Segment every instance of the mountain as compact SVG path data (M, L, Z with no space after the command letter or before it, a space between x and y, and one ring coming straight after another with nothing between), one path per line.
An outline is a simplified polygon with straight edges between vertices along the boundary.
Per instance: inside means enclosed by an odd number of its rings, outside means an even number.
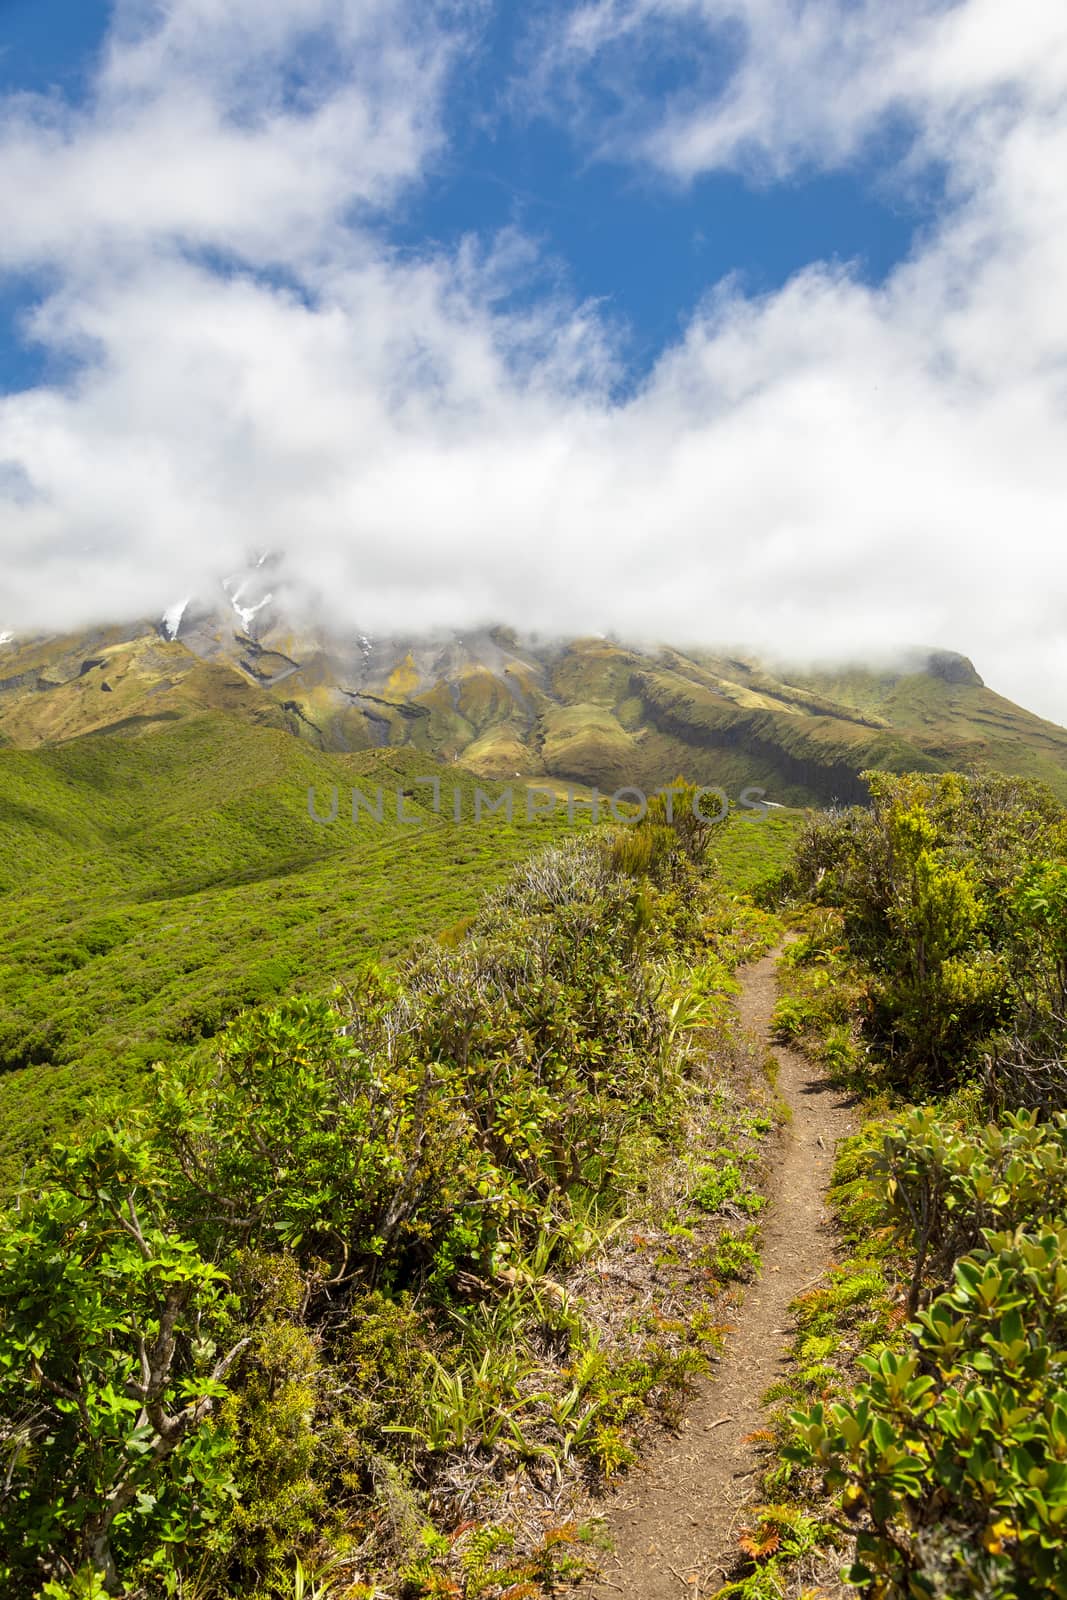
M898 770L996 769L1043 780L1067 800L1067 733L989 690L968 659L947 651L914 652L891 665L804 669L706 650L638 646L603 637L552 641L498 627L463 633L380 637L297 624L273 596L270 567L228 582L219 602L177 604L159 621L77 635L0 643L0 741L27 749L95 732L141 733L209 709L289 731L324 752L406 746L492 778L548 778L612 791L627 784L649 790L680 773L735 794L753 784L785 804L851 802L865 793L858 774L870 766Z

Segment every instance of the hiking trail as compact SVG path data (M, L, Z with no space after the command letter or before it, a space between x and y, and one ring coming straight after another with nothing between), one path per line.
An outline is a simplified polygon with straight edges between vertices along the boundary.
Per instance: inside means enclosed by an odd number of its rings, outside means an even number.
M771 1051L779 1065L777 1093L791 1110L767 1182L768 1205L762 1215L762 1266L758 1277L748 1288L714 1373L700 1383L679 1433L662 1441L630 1474L605 1516L616 1549L603 1560L600 1576L581 1592L591 1600L703 1600L723 1584L738 1553L737 1538L746 1521L745 1501L761 1462L755 1445L745 1439L768 1421L761 1396L787 1370L786 1347L792 1332L790 1302L817 1283L834 1255L826 1195L838 1140L856 1130L847 1092L821 1078L819 1069L794 1050L774 1044L769 1023L777 992L776 969L780 948L738 973L742 988L737 1002L742 1026L758 1046Z

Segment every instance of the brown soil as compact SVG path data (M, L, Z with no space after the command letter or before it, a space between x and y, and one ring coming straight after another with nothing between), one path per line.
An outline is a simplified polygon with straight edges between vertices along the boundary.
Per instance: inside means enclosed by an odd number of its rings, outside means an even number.
M769 1025L776 994L776 952L741 972L740 1021L758 1044L772 1051L779 1065L778 1092L791 1111L768 1181L760 1277L749 1289L715 1375L700 1386L680 1433L653 1450L642 1466L632 1470L622 1492L605 1514L615 1549L603 1562L601 1576L582 1592L596 1600L612 1600L620 1594L631 1600L701 1600L723 1584L738 1556L737 1536L745 1524L744 1506L759 1466L757 1448L747 1437L767 1424L762 1394L787 1371L785 1353L791 1329L790 1303L818 1280L833 1257L826 1198L836 1143L855 1128L847 1095L818 1076L811 1063L792 1050L773 1045Z

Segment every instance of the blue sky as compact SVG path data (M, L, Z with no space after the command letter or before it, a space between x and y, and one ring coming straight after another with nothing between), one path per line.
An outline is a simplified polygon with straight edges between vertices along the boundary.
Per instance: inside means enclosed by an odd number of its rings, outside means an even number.
M594 300L618 326L626 359L625 383L643 379L662 351L679 338L698 303L718 281L735 273L751 295L768 294L813 261L849 262L862 280L878 284L908 252L915 229L930 219L938 191L935 176L904 186L880 150L847 172L800 172L779 183L755 181L736 173L706 172L685 185L616 160L592 160L569 130L521 102L514 87L532 47L523 7L496 8L471 40L459 89L446 107L447 144L380 226L383 236L404 253L451 247L465 234L489 235L513 226L539 241L545 260L516 293L530 297L560 283L579 300ZM111 17L109 0L0 0L0 92L57 95L74 106L86 104ZM70 365L33 341L24 328L24 313L40 299L43 286L32 273L11 278L0 287L0 388L11 391L70 372ZM646 88L661 93L668 78L654 67L646 75Z
M503 114L490 130L473 120L461 125L441 171L430 174L389 234L402 246L418 251L430 240L453 244L461 234L516 225L541 240L550 264L579 299L596 299L626 326L628 369L643 375L666 346L676 342L700 300L723 278L737 273L750 294L767 294L813 261L851 262L865 281L880 282L908 251L915 228L927 215L931 188L907 195L880 184L878 166L846 174L814 174L774 186L755 186L736 174L707 174L683 189L613 163L585 163L565 130Z
M0 0L0 96L27 93L61 96L75 103L85 100L96 59L107 32L111 11L109 0ZM39 299L44 285L31 273L0 277L0 391L18 391L57 370L47 353L25 338L21 325L22 314Z
M344 626L373 631L505 621L520 627L745 647L782 660L885 656L917 644L960 649L1005 693L1067 721L1067 568L1061 559L1067 484L1067 190L1067 9L1038 0L634 0L166 0L0 0L0 633L158 612L265 547L281 552L288 590Z
M111 8L108 0L0 0L0 86L6 91L31 90L41 92L53 89L76 94L83 91L92 60L106 33Z
M928 213L935 183L906 192L877 158L848 173L801 173L782 183L755 183L736 173L706 172L687 185L665 180L661 173L634 170L625 160L594 160L570 132L516 99L513 84L526 55L521 6L495 11L480 44L474 71L464 70L462 92L449 107L449 142L441 160L413 195L391 237L417 251L430 239L453 243L459 234L516 225L541 240L550 263L579 299L595 299L627 329L627 371L644 375L665 346L676 342L698 303L716 282L735 272L755 295L774 290L800 269L817 260L853 261L865 280L880 281L907 252L915 228ZM652 92L663 87L653 74Z

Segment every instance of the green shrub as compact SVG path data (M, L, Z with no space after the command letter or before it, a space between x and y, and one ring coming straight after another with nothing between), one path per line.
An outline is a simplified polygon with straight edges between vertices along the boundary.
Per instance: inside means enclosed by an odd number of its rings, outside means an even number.
M392 1061L346 1034L344 1018L327 1000L289 1000L271 1010L248 1013L232 1025L222 1041L217 1071L196 1078L170 1072L161 1078L160 1131L175 1163L175 1203L186 1227L209 1248L283 1246L293 1250L305 1269L318 1260L324 1281L360 1269L370 1282L431 1262L437 1250L446 1247L460 1213L474 1225L470 1253L477 1257L513 1208L505 1192L492 1210L478 1200L498 1190L496 1170L447 1090L447 1072L438 1064L407 1053Z
M616 871L599 839L548 852L490 898L454 947L427 940L394 973L367 966L334 998L294 997L237 1017L220 1037L213 1061L199 1055L159 1067L155 1106L53 1159L38 1187L0 1222L0 1441L11 1492L0 1500L4 1582L21 1595L39 1584L152 1588L206 1586L210 1594L288 1593L294 1573L318 1572L352 1548L443 1593L465 1562L471 1584L494 1571L549 1577L568 1566L547 1547L528 1561L477 1564L435 1531L428 1508L448 1502L448 1474L459 1458L554 1467L576 1455L607 1476L630 1462L633 1419L654 1405L671 1420L701 1353L649 1339L636 1355L606 1363L583 1344L575 1311L538 1288L552 1261L582 1254L684 1127L689 1034L721 1025L734 925L675 837L652 870L637 877ZM748 1238L724 1242L715 1263L726 1276L745 1276L756 1256ZM561 1346L579 1370L570 1404L543 1352ZM739 1187L729 1202L750 1211L756 1201Z
M1063 941L1067 831L1064 809L1039 785L989 775L977 776L868 773L872 807L812 820L797 844L793 882L843 913L843 930L851 953L868 967L865 1027L899 1086L949 1089L987 1058L1003 1054L1014 1079L1025 1080L1032 1055L1027 1041L1040 1041L1032 1102L1053 1106L1067 1094L1067 1075L1048 1066L1064 1046L1066 965ZM799 1025L795 1012L784 1017L785 1025Z
M925 1276L937 1287L946 1283L958 1258L979 1245L986 1229L1020 1228L1039 1217L1067 1218L1067 1114L1061 1113L1046 1124L1026 1109L1007 1116L1002 1122L966 1129L928 1107L909 1109L885 1127L880 1148L870 1156L870 1169L882 1192L887 1213L906 1242L914 1265L908 1310L919 1304Z
M692 1196L694 1204L707 1213L714 1214L729 1206L752 1216L762 1208L764 1198L749 1189L735 1158L720 1151L716 1165L699 1166L694 1173L696 1184Z
M724 1282L749 1280L759 1268L760 1258L758 1244L759 1230L752 1226L741 1235L723 1234L710 1254L709 1265L714 1275Z
M786 1451L791 1459L822 1471L857 1532L857 1557L850 1579L891 1600L934 1600L947 1595L997 1600L1030 1600L1067 1591L1067 1228L1048 1227L989 1235L987 1248L957 1262L954 1289L937 1298L912 1328L912 1349L871 1355L861 1363L868 1375L849 1400L793 1414L798 1441Z
M113 1587L120 1571L126 1580L163 1573L183 1546L211 1547L213 1525L223 1513L234 1487L229 1439L212 1414L225 1391L222 1380L242 1346L224 1352L217 1342L226 1300L224 1278L169 1221L167 1190L143 1144L105 1131L77 1151L57 1151L37 1192L23 1196L18 1209L0 1215L0 1440L7 1489L0 1499L0 1585L9 1593L34 1594L41 1579L72 1572L99 1573Z

